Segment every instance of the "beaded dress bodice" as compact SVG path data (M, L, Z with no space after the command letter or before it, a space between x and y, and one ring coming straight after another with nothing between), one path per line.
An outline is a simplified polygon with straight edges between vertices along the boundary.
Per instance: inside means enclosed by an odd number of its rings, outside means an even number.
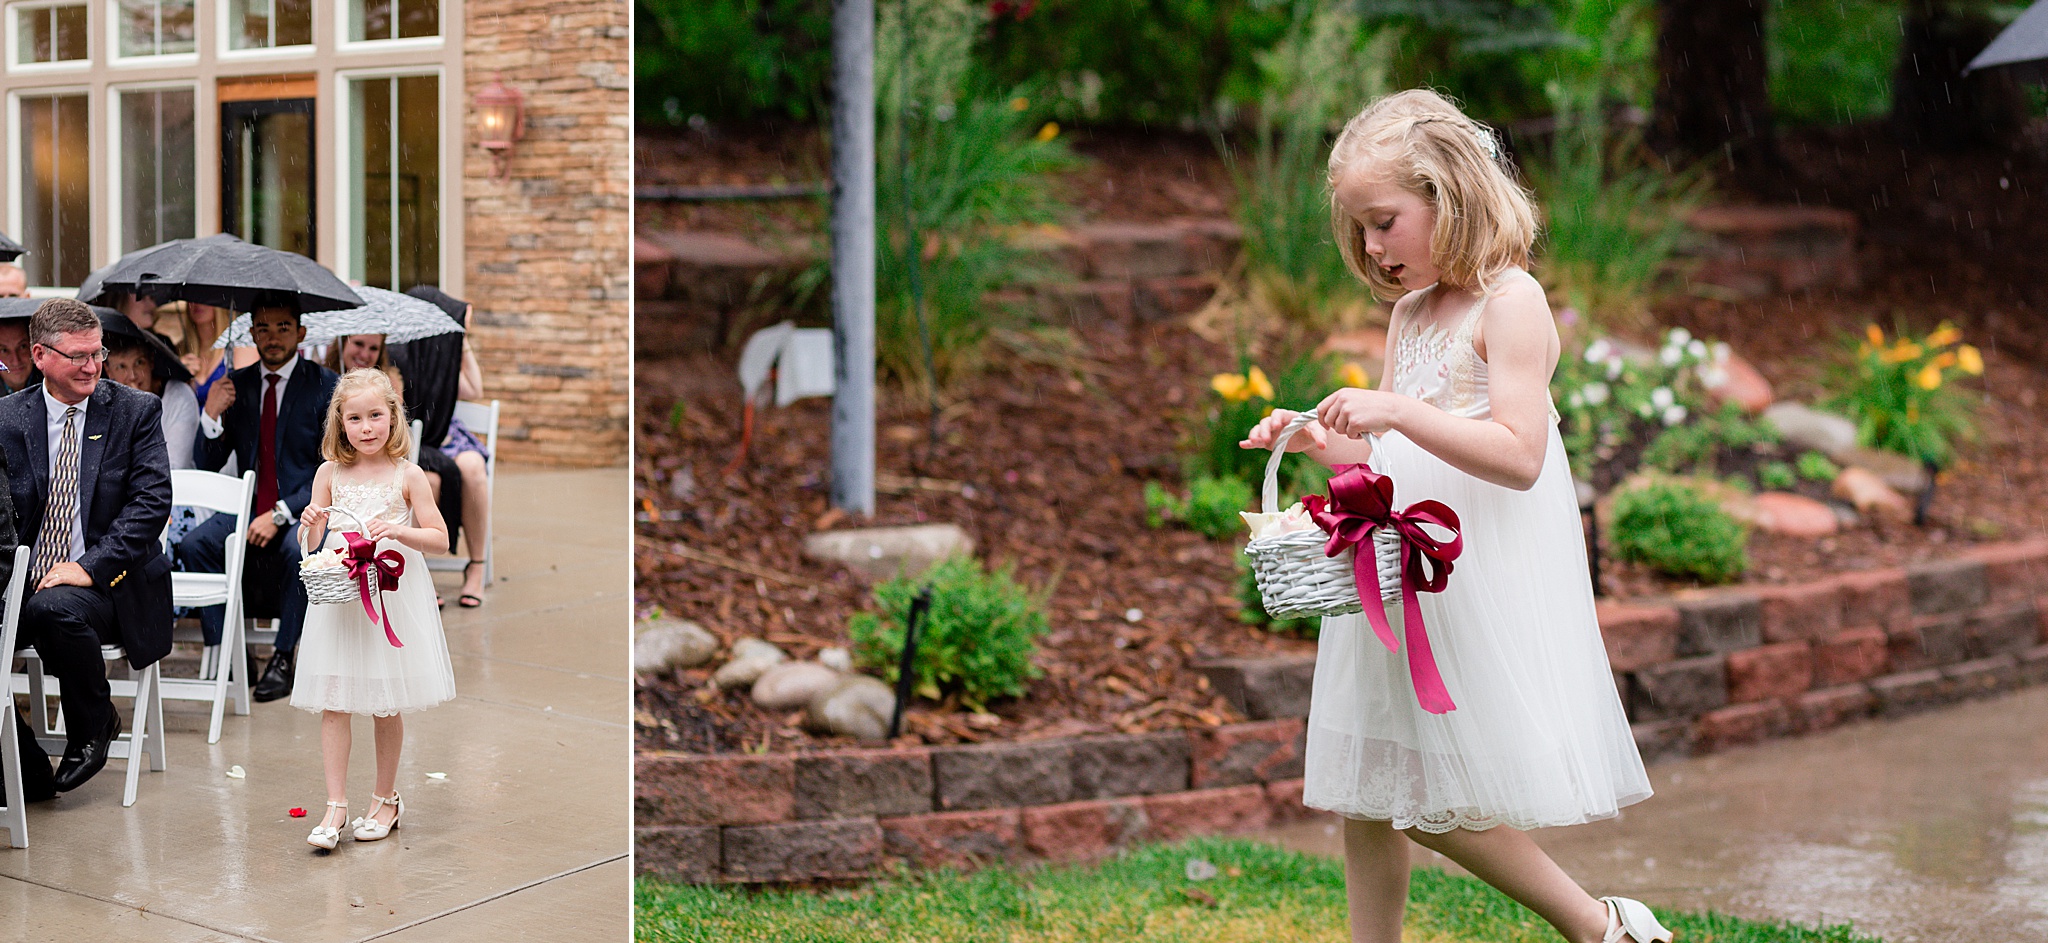
M1418 324L1412 321L1404 325L1400 333L1390 344L1394 392L1426 402L1455 417L1485 420L1491 418L1487 363L1480 358L1473 343L1486 305L1492 295L1491 291L1480 295L1464 315L1447 330L1441 323ZM1558 418L1554 405L1550 411L1552 422ZM1435 284L1420 290L1433 293Z

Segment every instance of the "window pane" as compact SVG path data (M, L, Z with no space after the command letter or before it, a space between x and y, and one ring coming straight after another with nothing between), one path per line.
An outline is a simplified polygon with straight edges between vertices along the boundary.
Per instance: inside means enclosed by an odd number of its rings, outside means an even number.
M21 260L32 285L76 286L89 271L89 158L88 97L83 94L48 96L23 96L20 101L22 159L20 189L22 196L23 243L28 252Z
M191 90L173 89L121 92L122 254L176 238L195 236L195 197L194 94Z
M193 0L119 0L118 20L119 34L119 55L124 57L190 53L195 50L193 12Z
M432 75L360 80L352 83L353 152L351 158L353 204L351 213L353 247L352 276L371 286L399 290L415 285L439 282L439 157L438 78Z
M230 0L228 6L230 39L234 50L311 44L312 0Z
M438 36L439 0L351 0L351 19L350 40L359 41Z
M87 42L87 9L82 4L17 10L18 45L17 60L24 64L88 59Z

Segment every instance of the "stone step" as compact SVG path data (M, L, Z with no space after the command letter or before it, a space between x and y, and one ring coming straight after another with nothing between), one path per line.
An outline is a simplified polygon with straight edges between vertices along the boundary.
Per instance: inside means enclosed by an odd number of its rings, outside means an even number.
M1697 209L1688 220L1693 236L1684 254L1698 265L1689 278L1695 285L1714 285L1740 299L1749 300L1781 292L1828 288L1856 289L1861 283L1855 249L1859 226L1855 214L1835 208L1796 206L1720 206Z

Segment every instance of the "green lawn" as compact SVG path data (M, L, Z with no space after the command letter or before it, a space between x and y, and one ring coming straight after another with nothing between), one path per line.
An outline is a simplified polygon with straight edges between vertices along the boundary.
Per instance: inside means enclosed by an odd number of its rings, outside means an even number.
M1181 844L1148 846L1115 859L1084 867L994 867L970 874L905 872L852 890L816 892L671 885L642 878L636 888L636 934L639 941L747 941L757 943L967 943L971 941L1048 941L1052 943L1266 943L1346 940L1341 863L1242 840L1198 839ZM1414 875L1406 927L1410 943L1556 943L1558 938L1534 915L1476 880L1423 869ZM1880 943L1843 926L1815 929L1743 920L1714 913L1659 913L1682 943ZM1213 879L1191 882L1184 873L1190 858L1206 859L1223 872Z

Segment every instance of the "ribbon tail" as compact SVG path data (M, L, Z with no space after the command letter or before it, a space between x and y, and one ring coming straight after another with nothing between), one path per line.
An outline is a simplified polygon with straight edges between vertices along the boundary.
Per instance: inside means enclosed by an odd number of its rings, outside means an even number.
M1367 537L1353 546L1354 577L1363 610L1375 634L1389 652L1399 652L1399 643L1385 613L1377 564L1369 531Z
M394 648L404 648L403 644L398 638L388 619L388 606L382 619L382 624L388 642Z
M1419 609L1413 580L1409 576L1404 564L1402 594L1404 609L1404 624L1408 650L1408 659L1412 683L1419 705L1426 711L1433 714L1443 714L1454 710L1455 706L1442 679L1427 636L1424 621Z

